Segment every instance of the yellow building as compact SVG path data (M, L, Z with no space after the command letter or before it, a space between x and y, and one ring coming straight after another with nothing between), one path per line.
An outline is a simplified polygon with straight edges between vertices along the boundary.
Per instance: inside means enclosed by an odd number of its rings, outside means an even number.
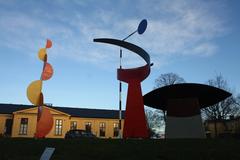
M53 115L54 120L54 124L52 129L46 138L64 138L66 132L72 129L81 129L90 131L98 137L105 138L117 138L119 131L119 121L118 117L119 113L117 110L90 109L79 108L59 107L48 107ZM37 115L37 106L27 105L5 104L0 104L0 135L15 137L34 137L36 129ZM124 120L122 120L122 127L123 129ZM122 129L121 132L122 135Z
M224 120L219 120L215 121L211 120L205 121L204 126L205 124L205 130L208 137L212 137L213 138L217 136L218 137L223 137L236 136L236 137L240 136L240 117L234 117L236 118L231 117L230 119Z

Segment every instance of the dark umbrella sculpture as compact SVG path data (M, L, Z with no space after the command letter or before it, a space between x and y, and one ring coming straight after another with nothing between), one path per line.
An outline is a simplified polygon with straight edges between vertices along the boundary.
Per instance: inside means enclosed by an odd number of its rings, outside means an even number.
M202 84L190 83L184 83L180 84L176 84L162 87L154 90L144 95L144 104L150 107L167 111L166 125L165 132L165 138L205 138L205 133L202 122L200 109L208 107L213 105L231 96L231 93L221 89L211 86Z

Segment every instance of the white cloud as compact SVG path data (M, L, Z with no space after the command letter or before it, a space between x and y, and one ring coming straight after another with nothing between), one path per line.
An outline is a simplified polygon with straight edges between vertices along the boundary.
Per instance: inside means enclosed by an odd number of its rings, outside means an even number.
M192 55L196 54L202 56L209 56L215 53L216 53L217 47L216 45L209 43L203 43L198 45L193 48L191 48L193 49L188 51L190 52L185 54L194 54Z
M217 14L218 13L213 11L221 9L222 5L218 2L178 0L170 1L155 1L143 0L139 3L135 2L137 6L130 9L134 10L129 12L127 7L131 6L133 2L124 1L124 3L118 2L113 2L112 7L105 11L99 2L94 6L90 6L85 3L76 1L70 6L75 6L75 8L67 8L69 5L62 9L63 5L70 2L63 0L59 0L53 3L59 7L47 8L29 9L27 13L22 10L9 11L11 10L0 10L0 22L1 36L0 41L2 46L10 46L26 52L33 54L42 45L45 38L51 38L55 44L51 52L57 56L61 56L76 60L97 64L104 59L111 63L118 61L117 54L108 54L116 51L117 47L111 47L100 44L93 43L92 40L97 37L108 37L120 39L125 37L135 29L142 18L147 18L149 25L144 35L131 37L130 41L144 48L147 52L151 54L152 60L156 66L166 63L167 59L177 55L190 56L209 56L215 54L219 46L214 41L215 38L224 34L226 29L223 24L225 23L224 19ZM133 65L137 65L142 63L135 60L137 56L127 55L126 61ZM121 3L121 8L116 8L116 3ZM45 13L52 9L49 15ZM7 4L14 8L14 4ZM78 8L82 7L85 11Z

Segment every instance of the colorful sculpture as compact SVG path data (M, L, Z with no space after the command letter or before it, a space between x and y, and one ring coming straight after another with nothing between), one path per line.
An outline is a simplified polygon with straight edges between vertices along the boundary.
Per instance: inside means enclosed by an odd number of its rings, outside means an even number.
M126 107L125 117L124 121L123 138L148 138L149 136L147 124L145 116L141 87L140 83L149 75L150 71L150 66L153 64L150 64L150 58L147 52L141 48L135 45L124 41L136 33L140 34L144 33L147 27L147 20L143 19L139 24L137 29L125 38L121 40L104 38L100 39L94 39L94 42L99 42L111 44L115 45L120 46L120 65L118 70L119 90L119 132L121 129L122 107L121 97L122 85L121 81L127 82L129 86L128 89L128 93ZM147 64L141 67L128 69L122 69L121 60L122 62L122 51L121 47L125 48L137 54L145 60Z
M49 109L45 106L44 102L44 98L42 92L42 87L43 81L47 80L51 78L53 74L53 69L51 65L47 62L47 52L46 52L48 48L51 48L52 44L51 40L47 40L45 48L41 48L38 53L38 55L39 59L43 61L43 68L40 80L33 81L28 87L27 90L27 96L30 102L38 107L37 119L37 123L35 137L38 138L43 138L49 133L52 128L53 124L53 117Z
M150 74L150 67L151 67L149 54L146 51L139 47L133 44L121 40L113 39L101 38L103 39L94 39L94 42L99 42L111 44L119 46L127 49L137 54L144 59L147 64L141 67L136 68L126 69L119 68L118 71L118 79L127 83L128 83L128 93L126 107L124 123L123 136L123 138L148 138L149 134L146 120L145 115L141 87L140 83Z
M211 106L231 96L231 93L215 87L207 85L202 84L190 83L184 83L180 84L176 84L162 87L154 90L144 95L144 104L150 107L167 111L165 135L166 138L205 138L205 134L200 113L200 109L206 107Z

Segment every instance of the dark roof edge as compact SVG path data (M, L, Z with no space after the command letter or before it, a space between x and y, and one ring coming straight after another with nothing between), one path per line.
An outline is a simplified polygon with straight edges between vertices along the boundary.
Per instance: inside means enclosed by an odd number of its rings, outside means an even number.
M69 107L55 106L48 106L46 107L53 108L63 108L76 109L80 109L93 110L99 110L112 111L118 111L120 110L108 109L105 108L103 109L88 108L84 108L80 107L82 108L76 107L71 107L73 106Z
M113 119L118 119L119 114L119 110L103 109L84 108L63 107L55 106L47 106L50 108L54 110L62 112L68 114L72 117L88 118ZM26 109L30 109L36 107L35 105L14 104L6 104L0 103L0 113L3 114L12 114L17 111L25 110ZM125 111L122 111L123 116L124 118L124 115Z
M113 111L118 111L120 110L112 109L107 109L105 108L101 109L103 108L99 109L91 108L73 107L74 106L69 107L57 106L49 106L46 104L44 105L50 108L54 108L52 109L57 108L66 108L75 109L79 109L94 110L98 110ZM36 107L38 106L27 104L21 104L7 103L0 103L0 105L7 105L22 106L26 106L30 108ZM126 110L121 110L124 111Z

